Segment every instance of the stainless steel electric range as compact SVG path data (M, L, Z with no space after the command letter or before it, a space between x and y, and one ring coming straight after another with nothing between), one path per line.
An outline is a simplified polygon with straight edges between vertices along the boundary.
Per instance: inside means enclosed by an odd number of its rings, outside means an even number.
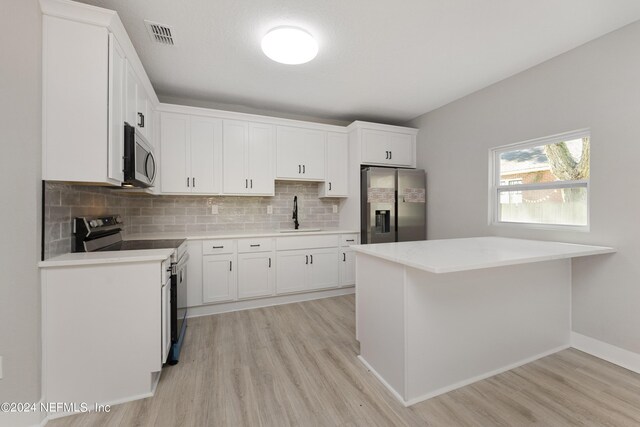
M179 357L187 326L187 264L188 256L186 239L131 240L124 240L122 232L124 224L122 218L116 215L109 215L97 217L79 217L74 219L74 231L75 237L74 252L112 251L128 251L158 249L174 249L171 259L171 349L167 363L173 365L178 363Z

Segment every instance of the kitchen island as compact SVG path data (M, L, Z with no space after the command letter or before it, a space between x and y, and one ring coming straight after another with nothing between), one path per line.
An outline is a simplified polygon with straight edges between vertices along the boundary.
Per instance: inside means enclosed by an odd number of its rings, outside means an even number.
M407 242L351 246L356 253L356 336L360 343L360 359L402 403L408 406L532 361L570 346L571 315L571 258L612 253L614 248L494 237L475 238Z

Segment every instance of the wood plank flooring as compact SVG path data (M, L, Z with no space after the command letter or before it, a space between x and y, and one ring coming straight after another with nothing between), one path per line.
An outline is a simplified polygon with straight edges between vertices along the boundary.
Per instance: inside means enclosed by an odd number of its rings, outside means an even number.
M567 350L510 371L407 408L403 407L356 358L359 346L355 338L354 295L326 299L190 319L181 361L177 366L165 367L155 397L114 406L109 413L80 414L51 421L48 426L420 426L640 426L640 376L631 372L575 350Z

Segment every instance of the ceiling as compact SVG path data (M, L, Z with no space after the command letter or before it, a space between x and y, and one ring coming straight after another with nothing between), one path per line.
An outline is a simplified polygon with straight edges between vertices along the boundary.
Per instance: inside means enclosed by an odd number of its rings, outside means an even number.
M393 2L376 0L81 0L85 3L116 10L125 26L159 97L173 97L232 104L343 121L356 119L401 123L533 66L640 18L640 0L406 0ZM282 65L269 60L260 50L260 38L270 29L282 25L302 26L316 37L321 50L315 60L299 66ZM143 19L172 26L177 45L171 47L153 43L146 30Z

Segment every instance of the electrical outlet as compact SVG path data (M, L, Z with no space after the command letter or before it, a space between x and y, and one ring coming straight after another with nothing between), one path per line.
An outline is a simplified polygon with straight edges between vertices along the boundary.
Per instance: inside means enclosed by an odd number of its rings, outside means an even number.
M0 379L4 378L3 377L3 358L4 357L0 356Z
M212 198L208 198L207 201L207 205L209 206L213 206L214 199Z
M267 214L271 215L272 213L273 215L273 207L272 205L268 205L267 208Z
M334 205L336 204L332 205L333 211L333 213L338 213L338 205Z
M218 205L211 205L211 214L218 215L216 214L220 214L219 213Z

